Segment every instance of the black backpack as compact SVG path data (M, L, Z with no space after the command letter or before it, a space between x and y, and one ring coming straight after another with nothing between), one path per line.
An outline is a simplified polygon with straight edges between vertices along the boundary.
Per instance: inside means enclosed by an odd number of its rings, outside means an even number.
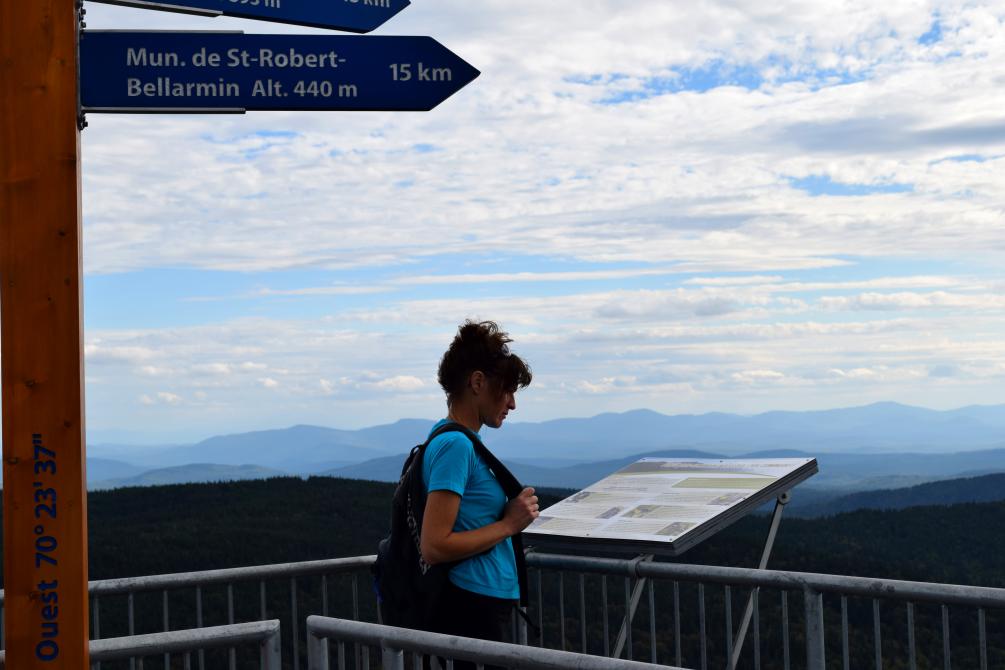
M431 630L439 596L446 585L449 571L460 562L429 565L423 560L420 549L420 535L427 496L423 479L422 465L425 452L432 439L448 432L462 432L471 440L477 455L481 457L492 471L508 499L518 496L523 487L502 463L487 449L473 432L457 423L447 423L434 431L426 442L413 448L405 461L400 479L393 497L390 535L379 543L377 559L372 568L382 623L392 626L422 630ZM520 605L526 608L527 586L526 567L521 535L511 537L520 588Z

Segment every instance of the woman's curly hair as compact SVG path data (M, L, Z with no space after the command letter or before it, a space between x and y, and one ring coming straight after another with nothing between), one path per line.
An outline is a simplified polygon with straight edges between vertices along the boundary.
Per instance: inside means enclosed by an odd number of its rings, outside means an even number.
M459 396L463 391L471 374L476 371L482 371L499 394L527 387L532 382L532 373L526 362L509 350L508 344L513 341L506 332L501 331L498 325L493 321L475 322L467 320L459 329L450 346L442 358L438 370L438 381L449 398Z

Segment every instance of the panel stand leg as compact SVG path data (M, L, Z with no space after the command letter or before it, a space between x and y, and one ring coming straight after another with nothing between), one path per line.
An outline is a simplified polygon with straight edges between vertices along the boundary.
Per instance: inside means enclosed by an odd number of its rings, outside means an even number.
M614 649L612 654L612 658L619 658L624 651L627 642L628 634L628 626L631 626L636 612L647 584L647 578L639 578L636 583L631 595L629 611L626 614L618 635ZM635 564L642 562L648 562L653 560L654 554L639 555L635 560Z
M733 646L733 652L726 670L734 670L739 660L752 617L756 594L758 593L760 587L753 587L750 594ZM765 570L776 538L784 507L790 500L789 492L785 492L777 498L769 529L758 568L758 569Z

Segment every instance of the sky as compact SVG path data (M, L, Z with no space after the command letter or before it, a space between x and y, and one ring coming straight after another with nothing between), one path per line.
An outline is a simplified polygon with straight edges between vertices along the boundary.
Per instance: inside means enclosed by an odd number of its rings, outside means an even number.
M89 441L165 443L302 423L347 428L445 414L435 368L459 324L468 318L497 320L514 338L513 350L531 362L535 382L518 396L514 420L533 421L647 407L667 414L819 409L890 400L939 409L1002 402L1005 377L1005 5L998 3L840 0L817 2L614 0L418 0L373 34L432 36L483 72L473 83L429 113L250 113L246 115L91 115L83 137L86 398ZM306 33L321 31L260 22L194 17L87 3L89 27Z

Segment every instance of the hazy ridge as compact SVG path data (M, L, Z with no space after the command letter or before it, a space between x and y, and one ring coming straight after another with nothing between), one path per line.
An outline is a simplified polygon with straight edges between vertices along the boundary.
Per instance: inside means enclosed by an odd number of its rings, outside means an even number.
M483 438L523 482L540 487L581 488L642 457L705 458L817 457L821 472L798 489L791 508L805 514L879 506L881 497L863 498L853 494L863 491L900 490L939 481L1005 472L1005 406L976 406L943 412L890 403L880 403L862 407L812 412L770 412L749 417L720 413L669 416L646 410L533 423L511 423L501 431L482 430ZM194 445L150 448L92 444L87 462L91 489L267 478L284 475L312 475L390 482L397 480L407 450L426 435L433 420L406 419L357 431L305 426L212 437Z

